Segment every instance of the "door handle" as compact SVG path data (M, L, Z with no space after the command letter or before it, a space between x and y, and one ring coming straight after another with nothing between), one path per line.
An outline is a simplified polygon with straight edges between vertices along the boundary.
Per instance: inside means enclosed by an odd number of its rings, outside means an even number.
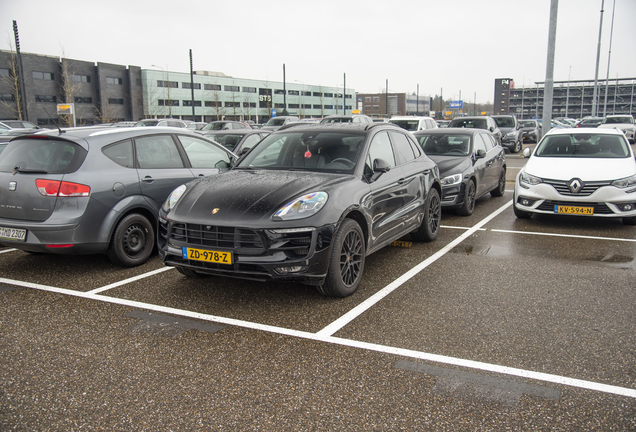
M142 181L146 183L151 183L155 180L150 176L145 176L147 177L144 177Z
M398 184L402 184L406 183L406 179L402 178L398 180Z

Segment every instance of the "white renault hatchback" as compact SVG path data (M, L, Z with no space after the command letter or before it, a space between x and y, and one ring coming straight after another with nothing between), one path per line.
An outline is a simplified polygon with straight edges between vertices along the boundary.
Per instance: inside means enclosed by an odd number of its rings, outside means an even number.
M517 176L514 194L514 213L519 218L530 218L534 213L607 217L620 217L626 225L636 225L636 160L624 133L615 129L552 129L538 144L531 155L529 149L524 150L524 155L531 157Z

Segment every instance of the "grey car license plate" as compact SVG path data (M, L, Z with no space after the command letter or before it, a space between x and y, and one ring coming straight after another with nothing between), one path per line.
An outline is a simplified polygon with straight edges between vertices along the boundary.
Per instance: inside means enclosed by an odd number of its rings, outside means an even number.
M5 239L19 241L26 241L27 230L23 229L10 228L4 227L0 227L0 239Z

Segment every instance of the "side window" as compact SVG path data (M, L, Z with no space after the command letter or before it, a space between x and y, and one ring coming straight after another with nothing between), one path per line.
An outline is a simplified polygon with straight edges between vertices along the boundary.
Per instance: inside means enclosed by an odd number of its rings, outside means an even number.
M389 164L390 168L395 166L395 159L388 133L384 131L377 134L373 137L369 150L367 161L367 168L372 171L373 163L374 159L382 159Z
M407 137L403 134L396 132L390 132L391 141L393 143L397 161L398 165L406 163L413 160L415 156L412 148Z
M493 149L494 148L493 143L490 139L488 134L479 134L481 137L485 145L486 150L489 151Z
M474 147L475 153L479 150L481 149L485 152L487 152L486 144L484 142L482 138L482 134L475 134L473 140L474 138Z
M229 155L220 148L213 144L195 137L192 137L184 135L179 135L178 137L188 157L193 168L226 168L230 166L230 162Z
M133 152L132 140L129 139L127 140L112 144L102 149L102 153L110 159L119 165L128 168L132 168L134 163Z
M140 168L157 169L164 168L183 168L184 166L174 141L169 135L154 135L151 136L136 138L135 143L138 163Z
M420 146L416 142L409 138L408 140L410 145L411 145L415 158L419 158L422 154L422 151Z
M498 143L492 135L488 134L486 134L483 138L487 143L487 148L492 149L492 148L496 148L499 144ZM490 142L491 146L488 146L488 142Z
M253 147L256 143L258 143L261 139L260 135L256 134L255 134L248 136L243 143L241 147L241 150L245 149L249 149Z

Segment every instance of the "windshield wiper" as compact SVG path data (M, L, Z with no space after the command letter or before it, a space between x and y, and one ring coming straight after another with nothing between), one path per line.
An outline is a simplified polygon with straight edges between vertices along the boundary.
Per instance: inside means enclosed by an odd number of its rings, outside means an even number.
M16 166L15 168L14 166L14 175L16 172L23 173L29 173L44 174L48 174L48 171L43 170L39 169L32 169L24 168Z

